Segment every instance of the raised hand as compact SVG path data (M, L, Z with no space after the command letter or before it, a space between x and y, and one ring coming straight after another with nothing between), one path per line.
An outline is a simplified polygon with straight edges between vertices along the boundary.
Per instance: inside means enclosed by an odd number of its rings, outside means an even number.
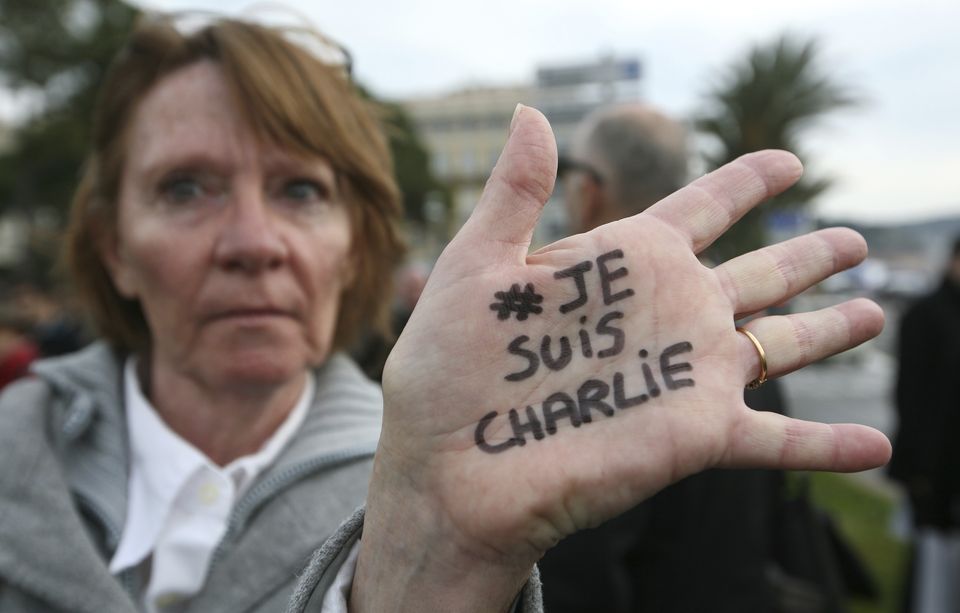
M643 213L558 242L529 255L530 236L555 179L556 147L547 121L533 109L521 108L515 116L509 141L473 215L442 255L415 311L389 359L384 373L385 419L371 488L352 608L359 610L504 610L537 559L560 538L619 514L679 478L713 466L860 470L884 463L890 446L881 433L862 426L815 424L750 410L743 403L743 386L759 374L759 358L752 342L735 330L734 319L784 301L817 281L863 260L867 249L860 235L845 229L826 230L751 253L709 270L695 256L752 207L792 185L800 176L801 164L789 153L769 151L746 156L702 178ZM756 319L747 326L766 350L769 376L777 376L867 340L881 331L883 315L873 302L857 300L818 312Z

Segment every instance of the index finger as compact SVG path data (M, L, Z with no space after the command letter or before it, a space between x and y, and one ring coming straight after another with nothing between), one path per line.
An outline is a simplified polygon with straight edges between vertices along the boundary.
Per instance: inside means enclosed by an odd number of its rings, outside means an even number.
M700 178L684 188L653 205L645 212L655 216L676 229L688 240L695 253L699 253L712 243L747 212L761 202L782 192L794 184L802 174L802 165L797 157L787 151L767 150L745 155Z

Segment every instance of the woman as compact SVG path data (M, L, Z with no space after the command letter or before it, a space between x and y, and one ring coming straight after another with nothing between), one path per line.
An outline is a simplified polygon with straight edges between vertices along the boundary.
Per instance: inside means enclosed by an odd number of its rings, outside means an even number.
M20 608L111 611L138 605L156 611L175 604L199 610L282 610L307 557L362 500L380 425L381 395L345 358L334 356L366 321L381 320L389 302L391 266L402 250L396 230L400 212L386 145L372 110L356 95L341 66L322 63L272 30L229 21L184 37L167 18L143 20L109 74L98 109L94 144L74 205L67 250L74 275L105 341L76 356L38 369L54 450L39 456L66 468L60 485L55 471L21 475L31 480L30 495L53 496L66 513L37 515L38 499L18 502L23 519L4 522L26 551L45 538L55 539L60 555L37 551L16 563L41 604L29 600ZM35 453L41 439L23 439L19 448ZM21 485L13 472L3 483ZM31 531L30 517L43 518Z
M713 465L858 470L884 462L890 446L880 433L863 427L808 424L750 411L742 403L743 384L784 373L877 334L883 317L874 304L861 300L817 313L757 319L748 325L757 342L736 331L733 318L760 310L865 257L863 239L848 230L823 231L706 270L694 256L751 207L795 182L800 164L786 152L757 153L709 175L639 215L527 254L532 229L556 177L556 148L548 124L535 110L518 106L505 150L472 217L446 249L384 371L383 428L378 440L380 397L337 353L360 324L382 313L388 268L398 255L396 194L382 137L368 108L353 93L345 76L269 29L224 19L186 37L161 18L142 22L108 77L98 112L95 143L76 199L69 246L75 274L107 343L37 369L40 381L15 387L3 398L5 462L0 470L0 610L84 610L272 611L284 608L301 565L323 542L293 596L291 610L335 610L348 594L350 611L504 611L523 593L523 609L537 609L537 587L522 590L542 552L566 535L614 516L680 477ZM366 511L333 529L366 495Z

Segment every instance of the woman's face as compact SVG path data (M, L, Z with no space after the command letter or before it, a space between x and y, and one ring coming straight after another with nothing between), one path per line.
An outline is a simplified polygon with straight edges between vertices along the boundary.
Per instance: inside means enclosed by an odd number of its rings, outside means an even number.
M303 159L257 141L233 104L226 81L216 63L206 60L181 69L160 80L140 103L132 120L120 193L117 243L104 247L104 256L116 286L123 295L141 301L152 336L152 369L166 368L211 386L281 384L301 375L307 366L323 362L330 352L342 290L351 282L351 234L348 214L338 192L335 171L321 158Z

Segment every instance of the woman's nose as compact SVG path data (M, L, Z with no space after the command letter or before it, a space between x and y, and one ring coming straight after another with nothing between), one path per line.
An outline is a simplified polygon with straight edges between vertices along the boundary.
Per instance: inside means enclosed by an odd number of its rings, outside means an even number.
M216 262L226 270L243 272L253 274L275 269L284 265L288 255L287 246L280 233L275 219L271 216L268 202L261 191L247 189L235 195L231 200L229 210L224 216L215 251Z

